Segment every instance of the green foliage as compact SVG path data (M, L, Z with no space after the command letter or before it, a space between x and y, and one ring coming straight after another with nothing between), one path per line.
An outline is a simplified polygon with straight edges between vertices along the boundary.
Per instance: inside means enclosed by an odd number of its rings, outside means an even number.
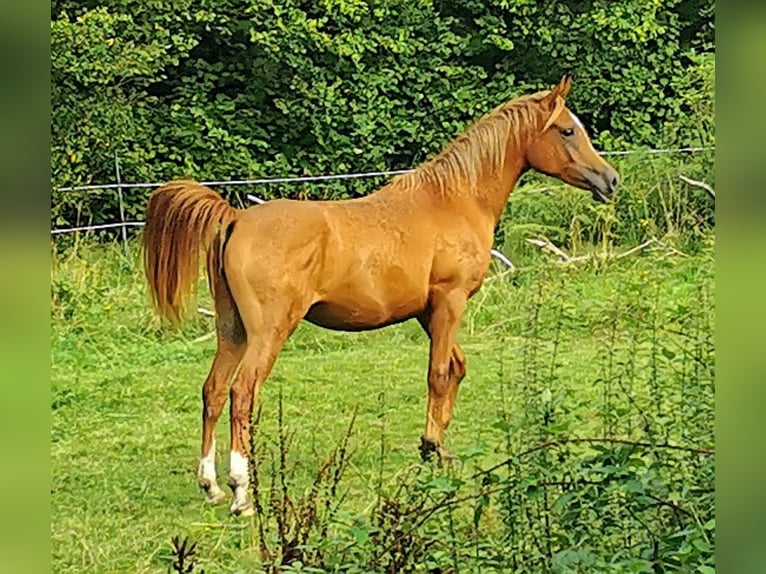
M126 0L108 5L62 1L52 3L51 41L52 107L52 186L113 181L115 153L119 156L125 181L160 181L185 176L206 179L297 175L411 167L440 149L477 117L518 93L551 86L565 72L573 73L576 83L569 102L605 147L710 142L711 134L713 2L693 0L645 0L541 3L522 0L466 0L447 2L392 0L286 0L175 2ZM82 195L53 193L53 223L114 220L117 214L114 194ZM302 188L273 186L263 194L336 198L368 193L381 182L369 180ZM133 192L128 199L128 216L140 216L146 194Z
M621 175L621 184L612 202L605 204L595 203L589 193L564 184L539 177L527 178L511 196L496 233L496 244L517 264L534 261L540 249L527 243L528 238L545 237L574 257L601 248L611 248L615 246L634 246L653 238L660 238L686 251L697 252L710 242L715 225L715 201L706 191L681 182L678 174L712 183L714 152L708 151L691 154L640 154L608 158Z
M199 419L199 386L207 373L214 344L211 319L197 315L180 330L168 331L149 311L137 246L93 245L76 235L54 244L51 284L52 356L52 548L57 572L167 570L182 538L194 547L194 571L374 572L487 570L574 572L713 571L715 538L713 430L713 201L702 191L679 182L678 173L713 184L712 153L691 156L639 155L613 159L624 181L614 204L597 206L585 193L537 176L526 176L498 228L498 243L523 270L490 279L469 307L460 336L470 364L448 436L457 464L444 468L413 464L422 423L427 355L424 335L410 323L377 332L349 335L302 326L288 342L261 398L265 410L259 427L260 524L230 518L225 508L202 508L193 480ZM52 2L52 185L113 181L116 154L126 181L159 181L186 175L197 179L295 175L412 167L440 149L473 119L516 94L548 86L568 71L576 78L570 102L604 148L714 145L713 3L708 0L548 2L521 0L463 0L447 2L387 0L140 2ZM543 235L575 257L660 238L681 251L555 267L525 239ZM113 193L53 193L52 219L55 225L116 220L118 203ZM380 181L367 180L319 186L258 188L264 196L346 198L371 191ZM127 217L142 218L146 193L134 191L127 197ZM355 412L355 430L333 449ZM211 306L203 279L200 305ZM218 444L227 444L224 420ZM280 386L279 417L273 396Z
M303 324L289 340L259 400L263 406L256 432L262 535L257 522L229 517L227 507L205 507L194 479L199 443L199 389L209 369L214 346L211 318L197 316L180 330L164 330L149 308L136 244L125 254L121 245L81 242L52 255L52 321L51 446L52 468L52 558L57 572L166 571L177 553L169 543L175 535L196 545L194 571L373 572L399 571L630 572L658 571L711 572L715 565L714 458L708 450L714 445L714 259L710 247L689 258L670 251L603 262L561 266L532 261L517 275L491 277L469 305L460 334L469 369L447 437L456 462L443 468L418 463L417 444L422 428L428 343L417 324L407 323L376 332L343 335ZM228 431L225 416L217 432L221 481L227 470ZM206 293L199 306L211 308Z
M151 113L158 100L148 93L150 86L163 78L165 69L178 64L181 57L187 56L195 40L186 34L173 33L158 24L171 14L169 4L166 11L138 9L134 6L123 6L120 12L100 6L84 11L73 6L54 6L51 28L51 92L53 110L51 159L53 187L52 218L55 224L74 223L84 209L83 217L116 213L117 201L113 193L84 198L55 191L58 186L98 180L114 180L114 153L126 154L125 141L148 148L135 159L147 163L153 162L153 152L147 144L154 138ZM137 214L140 208L136 204L130 214Z
M668 130L674 140L694 146L713 146L715 142L715 54L711 52L689 53L690 65L687 69L686 74L679 76L675 79L675 86L683 106L684 114L671 123Z

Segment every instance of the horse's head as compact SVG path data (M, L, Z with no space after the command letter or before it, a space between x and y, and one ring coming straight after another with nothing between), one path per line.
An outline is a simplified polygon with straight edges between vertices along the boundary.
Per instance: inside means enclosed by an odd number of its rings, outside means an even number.
M545 119L544 127L533 140L527 150L526 160L530 167L545 174L556 177L573 186L591 191L595 200L605 202L609 200L617 186L619 177L617 171L600 156L593 147L584 127L576 115L565 106L565 99L571 87L571 80L565 75L557 86L543 97L540 102Z

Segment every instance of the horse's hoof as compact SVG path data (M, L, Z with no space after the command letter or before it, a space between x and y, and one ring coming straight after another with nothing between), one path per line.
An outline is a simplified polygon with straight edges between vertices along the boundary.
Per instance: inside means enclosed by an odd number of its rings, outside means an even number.
M218 504L225 499L226 495L220 488L215 481L205 478L200 478L198 483L200 488L205 492L205 503L212 505Z
M226 499L226 495L224 491L220 489L216 491L208 491L206 494L205 502L210 505L218 505Z
M426 437L421 437L421 443L419 447L421 458L423 462L427 462L431 460L435 452L439 458L441 455L440 450L441 448L438 444L425 438Z
M234 501L230 509L231 514L236 516L243 517L249 517L254 515L254 509L252 503L248 501Z
M249 517L254 516L255 512L252 506L249 506L239 511L237 515L240 517Z
M437 461L440 465L445 464L448 466L453 465L456 461L456 459L449 450L448 450L442 445L434 442L421 436L421 444L419 448L421 456L422 462L428 462L432 460L434 454L436 453Z

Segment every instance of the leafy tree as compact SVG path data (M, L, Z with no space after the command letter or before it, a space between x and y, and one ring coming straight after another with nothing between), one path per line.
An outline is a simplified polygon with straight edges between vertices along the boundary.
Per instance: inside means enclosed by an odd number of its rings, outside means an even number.
M575 86L569 102L605 147L697 142L704 138L692 118L703 102L689 100L689 80L713 48L713 0L607 0L540 2L525 0L321 0L213 0L177 2L124 0L107 5L96 2L53 2L52 7L52 186L113 181L115 153L119 157L125 180L161 181L186 175L196 179L295 175L411 167L440 149L475 118L516 94L549 86L565 72L575 75ZM53 195L53 218L60 224L81 217L113 220L117 209L112 195ZM305 189L271 187L265 195L308 194L314 197L343 197L371 191L379 182L369 180ZM129 214L140 215L145 196L134 193L129 199Z

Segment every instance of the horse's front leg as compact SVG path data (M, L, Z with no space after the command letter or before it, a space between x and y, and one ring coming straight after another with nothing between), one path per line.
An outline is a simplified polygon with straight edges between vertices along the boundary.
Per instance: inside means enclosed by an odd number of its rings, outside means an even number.
M453 290L448 292L435 294L432 298L427 312L418 319L430 337L430 348L428 378L428 401L425 432L421 440L421 456L425 461L433 451L440 456L447 454L444 445L444 432L450 422L459 384L465 375L465 356L455 340L467 300L465 292L461 290Z

